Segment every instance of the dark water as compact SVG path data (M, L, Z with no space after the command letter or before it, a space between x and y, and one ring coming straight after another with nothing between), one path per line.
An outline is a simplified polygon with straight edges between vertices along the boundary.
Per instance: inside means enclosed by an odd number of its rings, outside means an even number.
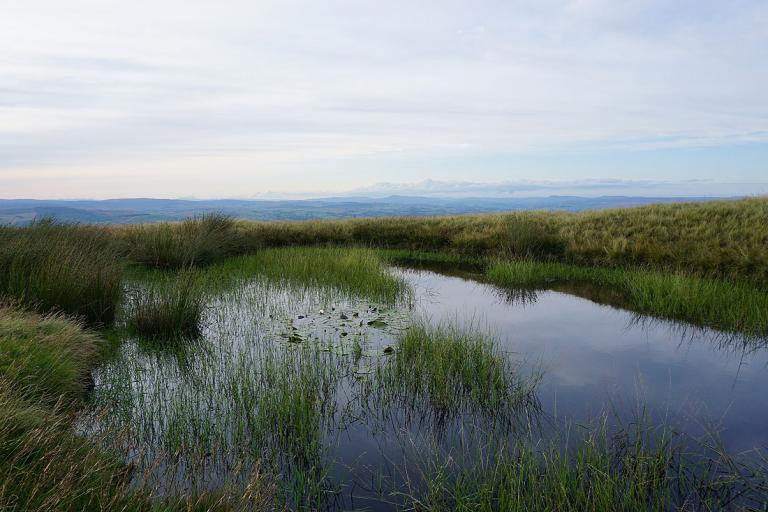
M126 340L119 355L96 374L96 402L108 404L107 414L134 426L133 439L127 445L135 455L149 445L163 445L170 434L197 442L189 430L195 428L218 440L221 447L201 467L171 474L174 481L200 481L206 489L227 478L240 444L235 442L242 403L229 402L240 381L259 377L259 361L304 349L316 338L322 364L336 369L331 391L321 396L328 413L322 423L320 459L311 462L312 472L320 465L326 482L322 508L388 510L402 498L392 497L392 491L416 489L436 455L457 459L480 448L492 452L496 442L523 436L537 440L569 426L587 423L609 410L613 421L631 421L639 407L645 408L651 421L674 425L694 437L715 430L729 452L768 448L768 351L763 340L747 340L723 333L645 317L563 292L505 290L467 278L444 275L426 270L393 270L411 285L414 300L398 309L377 307L368 302L309 291L276 290L260 283L224 297L213 309L204 339L184 357L147 352L134 340ZM375 397L375 379L369 370L385 358L382 349L396 344L397 333L416 316L434 324L447 323L469 326L492 334L523 376L540 376L534 403L508 412L513 421L499 422L466 409L447 417L432 415L429 407L384 407ZM308 472L293 461L280 465L284 477ZM353 356L352 343L361 342L363 355ZM146 466L168 468L174 463L153 461ZM133 455L132 462L141 467L141 458ZM385 325L367 324L380 319Z

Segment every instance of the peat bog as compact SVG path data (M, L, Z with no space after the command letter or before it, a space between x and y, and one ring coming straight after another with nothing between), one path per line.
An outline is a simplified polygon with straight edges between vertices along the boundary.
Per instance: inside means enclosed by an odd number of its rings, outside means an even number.
M162 335L144 336L132 326L129 305L118 319L119 347L94 373L95 389L75 424L77 432L108 452L119 454L131 467L129 488L160 502L209 493L254 494L268 509L373 510L624 509L761 507L765 505L768 404L764 390L768 388L768 339L656 319L560 291L496 286L462 271L458 277L423 269L384 267L375 251L354 249L285 248L237 258L194 272L200 331L168 344ZM143 273L133 277L135 288L157 294L166 277Z

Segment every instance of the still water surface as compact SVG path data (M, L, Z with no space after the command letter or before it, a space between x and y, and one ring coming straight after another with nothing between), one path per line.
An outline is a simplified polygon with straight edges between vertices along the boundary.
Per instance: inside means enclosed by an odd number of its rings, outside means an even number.
M297 468L295 460L278 462L286 478L305 478L320 465L330 497L323 505L330 509L391 510L392 491L416 485L433 452L456 457L482 446L492 450L487 437L477 439L480 431L499 442L525 433L534 438L574 425L589 423L610 409L612 421L630 421L640 406L646 409L651 419L671 424L694 436L717 429L726 448L732 452L768 448L768 352L765 340L745 340L740 337L646 317L563 292L504 290L465 276L449 276L425 270L393 269L413 290L412 300L398 308L383 308L362 300L288 288L276 290L268 283L256 282L223 296L212 307L204 339L187 354L168 356L145 349L138 340L126 339L117 356L96 373L95 403L106 410L110 421L124 421L134 438L124 444L130 460L145 474L157 471L158 487L181 490L196 487L210 488L229 478L234 467L248 467L248 458L264 455L243 449L239 439L261 434L241 419L243 405L258 404L258 397L234 400L231 395L253 393L242 381L260 376L262 359L305 348L314 338L323 354L316 362L334 370L322 395L324 414L313 469ZM470 326L492 333L523 376L540 376L534 406L514 413L516 421L501 428L493 421L468 411L439 420L420 411L395 406L383 415L369 388L376 386L372 368L385 357L382 349L396 345L396 336L414 318ZM202 436L211 444L204 464L174 464L177 459L158 462L155 448ZM349 346L359 339L364 355L355 357Z

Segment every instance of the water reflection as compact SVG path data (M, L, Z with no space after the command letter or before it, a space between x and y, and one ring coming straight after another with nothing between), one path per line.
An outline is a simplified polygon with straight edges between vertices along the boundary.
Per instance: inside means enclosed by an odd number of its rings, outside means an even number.
M418 312L435 321L461 319L477 323L479 318L496 333L504 346L531 364L543 364L544 373L537 394L545 414L568 421L587 421L609 407L627 418L638 403L641 399L656 418L679 423L694 435L716 424L727 448L738 451L768 446L768 380L768 340L743 336L635 314L614 305L602 304L561 291L506 290L469 279L421 271L398 270L416 290ZM593 292L591 296L597 300L610 302L610 294Z
M729 450L740 451L768 445L768 354L766 342L646 317L560 291L506 290L462 276L445 276L428 270L394 270L408 282L415 292L404 304L384 306L323 290L284 287L258 280L223 294L209 308L203 337L182 347L147 346L140 340L126 339L117 355L96 373L95 401L108 420L126 430L125 438L111 440L165 493L182 492L196 488L213 488L225 481L247 481L247 475L263 461L297 487L285 491L289 500L315 508L340 509L367 506L372 510L389 510L398 499L391 491L418 484L419 469L430 464L430 454L457 461L464 454L493 453L506 443L522 439L535 444L564 425L589 423L609 409L615 422L633 421L640 406L652 424L661 419L695 436L715 427ZM448 323L491 332L514 364L504 368L537 385L497 410L485 410L468 403L440 409L421 396L383 385L380 371L394 355L387 351L416 316L432 324ZM611 302L610 293L589 290L592 299ZM99 430L99 421L90 418L88 432Z

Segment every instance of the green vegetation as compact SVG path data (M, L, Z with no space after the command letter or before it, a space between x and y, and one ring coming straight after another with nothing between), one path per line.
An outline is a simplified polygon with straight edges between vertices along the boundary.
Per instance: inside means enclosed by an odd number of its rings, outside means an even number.
M447 325L430 326L419 322L400 335L395 354L391 362L378 367L376 377L379 393L387 399L416 404L427 403L440 415L448 414L467 406L479 409L487 413L501 413L510 410L512 406L530 402L536 380L532 378L527 381L519 378L516 369L511 366L509 360L495 346L494 339L474 329Z
M0 374L6 384L20 391L23 398L54 403L62 397L74 398L82 389L92 366L95 362L101 349L101 341L99 337L82 329L77 323L55 315L43 316L27 313L11 307L0 308Z
M686 276L679 273L667 273L579 267L565 264L528 261L495 262L487 270L488 279L499 286L529 288L552 288L562 284L591 285L616 293L620 302L627 307L641 313L689 322L695 324L760 336L768 335L768 293L740 283Z
M308 288L317 287L331 287L348 295L359 295L374 301L392 303L407 293L407 287L402 280L394 277L388 273L380 257L375 251L357 248L292 247L281 249L263 249L252 255L235 258L211 267L200 278L214 286L244 277L261 276L275 282Z
M176 340L184 338L194 338L200 335L202 316L205 307L203 294L198 283L196 274L190 271L177 274L156 275L129 293L128 301L127 328L133 333L149 339L164 340Z
M207 214L174 224L166 223L132 226L125 229L122 236L129 258L134 261L152 267L166 269L176 269L194 266L204 266L242 252L240 245L240 236L236 229L235 222L229 217L219 214Z
M27 228L0 227L0 295L5 306L0 307L0 509L9 511L315 509L325 507L339 490L329 478L335 428L368 420L366 407L387 407L407 417L416 406L439 416L441 426L453 420L513 415L535 402L536 375L526 378L490 336L470 327L417 323L401 332L383 320L383 310L407 305L408 285L388 271L384 262L471 270L503 288L610 289L611 300L638 312L759 336L768 335L768 198L696 204L675 204L574 214L539 212L457 217L379 219L294 223L242 223L221 215L208 215L177 223L105 229L40 221ZM714 449L692 456L664 430L609 433L605 425L587 429L572 447L508 444L497 436L468 457L435 457L407 494L404 506L419 510L632 510L731 507L745 496L767 495L765 471L748 469ZM117 319L117 328L159 341L198 337L204 310L210 313L211 327L193 344L165 344L151 354L143 353L137 339L128 338L99 370L99 388L91 395L85 423L80 411L93 368L105 354L104 336L83 327L107 327ZM390 335L395 347L375 344ZM125 267L134 271L124 289Z
M499 446L482 454L435 454L423 464L421 477L424 484L413 484L409 499L416 510L433 511L579 511L718 510L761 510L767 505L766 467L744 465L719 451L710 451L710 457L698 458L687 452L686 439L667 427L646 428L642 419L632 427L610 432L605 423L587 427L573 448L553 443L541 449L523 442ZM746 502L736 501L743 495L751 496Z
M124 474L124 465L118 459L100 451L71 432L71 410L83 392L90 369L97 360L101 342L97 336L84 330L77 323L59 316L43 316L4 306L0 311L0 510L83 510L98 504L117 504L125 495L119 484Z
M43 220L27 228L0 227L0 294L41 312L59 311L79 316L94 324L108 324L112 322L121 294L121 282L123 271L123 264L115 247L115 241L109 233L99 228L56 224L49 220Z
M241 222L246 246L251 248L297 245L359 245L412 251L445 252L458 255L503 258L518 257L557 261L586 266L629 267L683 272L689 275L739 280L757 287L768 287L768 197L697 203L677 203L576 213L532 211L485 215L359 219L339 221L276 222L267 223Z

